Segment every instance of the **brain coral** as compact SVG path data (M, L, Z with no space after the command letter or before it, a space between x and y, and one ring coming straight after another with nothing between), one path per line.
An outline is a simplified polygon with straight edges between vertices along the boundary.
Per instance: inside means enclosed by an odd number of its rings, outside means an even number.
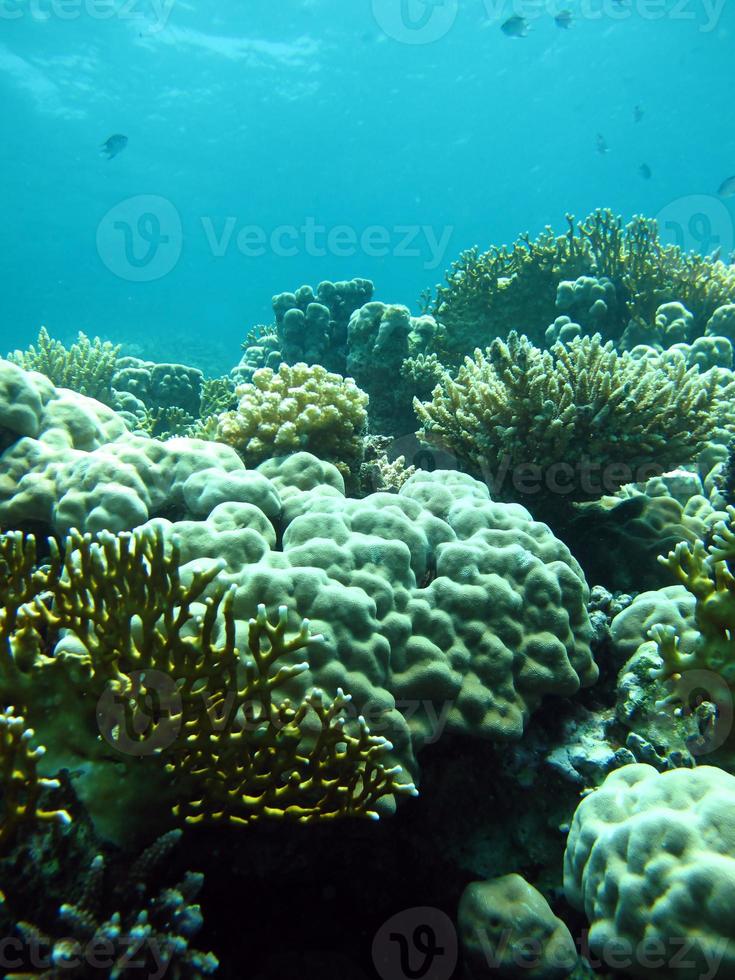
M401 740L395 729L394 702L404 714L415 746L439 735L438 728L489 738L519 738L525 722L545 694L569 695L596 680L597 670L589 652L590 628L585 604L588 592L582 573L566 547L520 506L492 503L485 487L467 475L455 473L415 474L394 494L378 492L360 500L345 498L341 478L334 468L305 453L269 461L258 469L282 500L280 519L268 520L256 503L221 503L205 520L164 524L180 540L183 559L194 563L219 558L227 563L219 577L235 587L234 612L241 625L254 614L256 602L285 604L325 637L298 683L331 691L342 685L366 714L372 730L381 731L380 714L388 712L391 738Z
M629 765L610 774L600 788L585 798L575 813L565 855L564 887L570 904L585 911L591 926L589 941L593 953L630 976L645 978L729 978L735 974L735 777L717 768L677 769L660 774L649 765Z

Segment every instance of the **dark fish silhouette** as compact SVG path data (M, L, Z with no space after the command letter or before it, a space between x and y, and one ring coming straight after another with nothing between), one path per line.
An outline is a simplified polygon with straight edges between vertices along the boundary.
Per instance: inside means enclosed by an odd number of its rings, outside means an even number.
M598 153L603 154L607 154L610 150L605 138L602 134L598 134L596 140L596 148Z
M640 123L644 116L644 111L640 105L636 105L634 108L633 113L635 123Z
M514 15L507 20L500 26L503 33L510 37L521 38L528 36L529 30L529 25L526 19L522 16Z
M101 146L101 151L106 154L108 160L113 158L126 148L128 141L128 137L121 134L115 134L107 139Z
M650 180L652 176L652 170L648 164L644 163L639 169L639 172L642 177L647 180Z
M718 191L719 196L726 198L735 196L735 175L726 179L721 185Z
M573 16L570 10L566 9L558 13L555 18L555 22L558 27L565 30L571 27L573 20Z

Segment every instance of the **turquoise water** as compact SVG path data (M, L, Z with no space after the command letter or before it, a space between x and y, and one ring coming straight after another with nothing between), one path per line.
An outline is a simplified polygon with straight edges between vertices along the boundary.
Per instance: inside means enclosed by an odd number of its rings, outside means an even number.
M566 211L582 216L603 205L625 216L663 214L685 246L703 250L732 245L733 202L716 198L717 187L735 171L731 68L735 39L735 5L695 0L568 3L575 18L569 31L558 28L552 17L563 5L465 0L422 5L418 0L305 0L301 2L220 2L215 12L189 2L0 0L1 192L4 246L0 255L0 348L26 347L44 323L53 336L69 341L80 331L135 345L146 356L184 361L214 372L230 368L248 327L271 319L271 295L324 279L373 278L378 298L416 308L421 291L436 284L463 247L512 241L522 230L535 234L549 222L562 232ZM526 38L506 37L499 25L520 9L532 28ZM109 161L99 145L116 133L128 136L128 147ZM597 152L598 133L610 152Z

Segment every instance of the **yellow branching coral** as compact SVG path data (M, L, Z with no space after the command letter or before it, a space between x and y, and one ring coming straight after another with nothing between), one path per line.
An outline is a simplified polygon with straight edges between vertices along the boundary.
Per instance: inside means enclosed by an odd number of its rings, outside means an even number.
M26 727L25 719L16 713L12 706L0 711L0 854L4 851L20 826L35 821L68 824L71 820L67 811L62 809L46 810L40 806L40 794L45 789L58 788L60 784L56 779L41 778L37 772L38 762L44 753L43 747L31 748L34 731Z
M16 612L5 628L7 643L0 665L0 694L16 690L48 745L70 740L74 752L103 766L109 762L109 746L119 749L121 762L135 763L141 778L150 780L152 763L165 783L161 798L174 799L174 812L187 820L228 820L238 823L277 816L307 821L346 816L374 816L379 798L415 791L411 783L398 783L398 769L383 764L391 744L371 734L361 720L354 735L345 719L350 698L340 691L332 701L315 690L292 705L283 686L306 669L302 651L319 637L310 636L306 621L293 639L286 638L287 614L284 606L275 625L268 622L264 607L249 625L249 653L241 655L236 644L231 590L222 590L215 581L219 565L197 570L181 581L179 548L166 545L160 531L136 534L69 535L63 557L52 542L50 565L36 571L32 543L14 536L6 547L14 560L16 585L4 591L15 596ZM114 702L120 709L109 713L100 707ZM63 710L47 711L50 704L63 705ZM146 755L146 769L138 760Z
M242 662L232 650L217 664L184 707L184 738L174 749L170 771L194 777L195 797L177 806L174 811L193 823L206 819L243 824L266 818L291 818L303 823L343 817L378 817L377 802L383 797L416 792L413 784L396 782L400 767L386 768L383 759L392 746L386 739L371 734L363 718L359 718L357 734L350 734L344 724L351 697L340 690L332 701L315 688L299 705L287 699L277 702L273 695L287 680L309 668L307 662L288 663L289 657L322 638L310 634L308 621L304 620L297 635L287 640L287 609L281 606L276 624L269 622L263 605L249 624L249 655ZM212 733L212 719L220 719Z
M25 369L45 374L56 387L69 388L109 405L113 403L112 379L116 370L120 346L95 338L91 341L83 332L79 333L78 340L67 349L60 341L51 338L46 329L42 326L37 342L37 346L31 345L27 351L16 351L8 355L8 359Z
M735 508L729 507L729 523L718 523L709 549L701 540L692 544L681 542L666 556L659 559L695 598L695 618L699 637L693 649L686 652L681 649L678 637L672 627L657 625L651 630L651 637L656 641L663 664L654 676L672 683L673 693L669 700L674 701L681 699L680 683L684 672L690 670L706 670L718 675L727 686L735 688L735 577L728 566L728 560L735 556Z
M350 379L328 371L320 365L295 364L291 366L283 362L276 373L268 367L254 371L252 382L241 386L236 390L240 400L237 411L222 414L219 419L217 439L237 449L248 466L254 466L271 456L285 455L305 450L352 472L359 463L362 453L362 435L366 427L368 396Z
M10 644L11 636L17 641L19 628L18 618L20 609L38 595L42 589L49 573L38 568L35 538L31 535L25 535L20 532L8 532L0 536L0 660L10 661L12 654ZM54 568L58 571L58 563L54 562Z
M599 335L556 344L549 352L534 347L527 338L511 333L506 343L497 339L484 354L477 349L473 358L466 358L455 379L447 378L434 389L431 403L414 402L415 411L423 427L420 436L456 455L471 470L495 481L505 472L512 480L519 467L531 465L537 469L537 479L552 474L558 494L570 500L594 499L640 477L643 471L683 464L695 454L714 425L713 414L717 388L716 372L705 378L679 358L658 368L615 351L611 343L603 344ZM507 487L495 486L496 493L511 493Z

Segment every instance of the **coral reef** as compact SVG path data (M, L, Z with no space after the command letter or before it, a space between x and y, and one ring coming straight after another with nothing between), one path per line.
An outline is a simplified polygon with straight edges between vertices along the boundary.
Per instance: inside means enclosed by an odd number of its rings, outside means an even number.
M533 980L562 980L570 974L579 958L572 936L564 923L555 915L542 895L518 874L510 874L490 881L470 883L462 894L457 914L459 935L470 977L475 980L493 977L513 979L521 975ZM497 951L494 963L487 955L490 950Z
M0 853L4 852L20 826L25 823L35 821L68 823L71 818L65 809L44 809L39 800L43 790L60 788L58 780L41 777L38 773L38 763L46 751L43 747L32 748L30 744L35 732L27 727L23 716L15 715L13 706L0 711Z
M161 869L181 838L181 831L175 830L159 838L122 871L110 866L103 853L95 854L84 871L77 870L75 902L64 899L60 904L53 888L52 895L58 901L52 915L45 912L49 896L44 896L43 907L33 909L33 922L20 918L13 921L13 936L4 940L3 965L28 971L13 976L42 976L52 980L84 980L102 975L123 978L163 976L196 980L215 973L220 965L212 952L204 953L192 947L191 941L204 924L201 909L195 902L204 882L203 874L187 872L179 883L156 888L153 883L161 874ZM39 911L45 924L38 925Z
M295 640L286 640L287 610L282 607L277 625L269 624L263 606L247 625L249 657L241 658L236 647L231 591L218 590L203 599L219 570L216 563L193 573L186 585L181 581L177 546L166 549L162 535L153 530L136 536L101 534L98 540L73 534L67 539L62 563L52 542L52 563L37 584L38 592L19 607L0 671L0 690L5 698L11 691L27 705L27 713L52 748L44 760L47 770L80 769L74 784L99 828L118 836L112 828L121 815L130 831L130 814L110 811L110 799L167 802L176 814L192 820L231 820L243 824L262 817L281 816L305 821L343 816L377 816L377 801L394 793L414 792L412 784L396 780L399 769L382 765L390 745L385 738L373 736L362 719L354 736L344 722L350 698L340 690L332 701L315 689L293 705L282 691L289 679L308 670L308 661L293 663L293 653L319 641L303 622ZM34 769L26 780L30 806L36 802ZM214 637L219 622L222 643Z
M535 342L542 342L553 309L569 310L582 317L583 327L603 332L604 339L619 339L632 321L643 330L655 331L655 312L663 303L678 302L691 311L693 336L701 335L715 311L735 298L735 273L728 265L661 243L656 222L637 215L627 226L609 210L598 210L576 225L572 216L567 214L568 232L557 237L549 226L535 241L525 234L511 246L494 246L482 254L476 247L463 253L453 265L429 310L447 329L436 349L444 363L455 364L475 346L484 346L510 329L524 330Z
M436 387L430 403L413 402L422 427L421 437L450 451L473 472L490 481L497 495L575 501L597 498L622 486L691 460L715 425L716 377L701 378L697 368L687 369L681 360L656 369L602 342L600 336L576 338L567 345L556 343L550 352L535 348L527 338L511 333L506 343L498 340L485 352L466 358L455 379L448 378Z
M660 774L647 764L627 765L608 776L604 784L581 802L572 821L565 857L564 884L566 896L573 906L584 911L590 923L590 950L605 964L633 977L659 978L679 976L687 980L708 976L729 977L735 970L735 921L731 915L733 889L735 885L735 777L716 768L678 769Z
M254 372L252 383L240 386L237 390L239 401L237 410L219 416L217 439L237 449L247 465L254 466L271 456L308 450L340 466L346 475L358 467L363 453L361 437L366 427L368 397L352 380L329 372L321 365L309 366L302 362L291 366L283 362L276 373L268 367Z
M57 387L68 388L98 400L107 405L115 405L114 378L120 363L120 347L96 337L92 341L81 331L77 341L67 348L59 341L51 338L46 328L41 327L36 346L31 345L27 351L16 351L8 355L8 360L27 370L42 373Z
M363 978L374 971L404 976L405 954L435 936L456 977L669 977L677 938L695 953L681 976L734 974L733 894L735 767L735 531L733 441L735 430L735 272L724 263L663 244L655 221L599 210L566 230L462 255L420 316L403 304L376 302L369 280L326 282L273 296L274 321L249 330L239 365L213 379L187 364L157 363L156 341L121 349L82 334L69 350L42 330L37 345L0 362L0 888L0 973L15 976L285 976ZM215 336L199 346L202 362L213 367ZM129 969L131 943L143 961Z
M416 372L415 361L404 373L403 364L411 358L424 355L432 342L437 329L436 321L431 316L411 317L408 307L372 302L364 305L353 313L348 324L347 371L370 397L369 410L371 431L387 435L402 435L413 430L412 399L417 390L411 386L412 373ZM427 366L424 361L421 365L425 372ZM433 361L429 370L435 370Z
M318 363L333 371L346 373L346 347L348 336L348 322L353 312L371 300L374 286L370 280L356 279L337 283L326 281L319 284L315 293L310 286L302 286L294 293L282 293L273 297L273 308L276 320L276 328L282 358L289 364L304 362L310 365Z

